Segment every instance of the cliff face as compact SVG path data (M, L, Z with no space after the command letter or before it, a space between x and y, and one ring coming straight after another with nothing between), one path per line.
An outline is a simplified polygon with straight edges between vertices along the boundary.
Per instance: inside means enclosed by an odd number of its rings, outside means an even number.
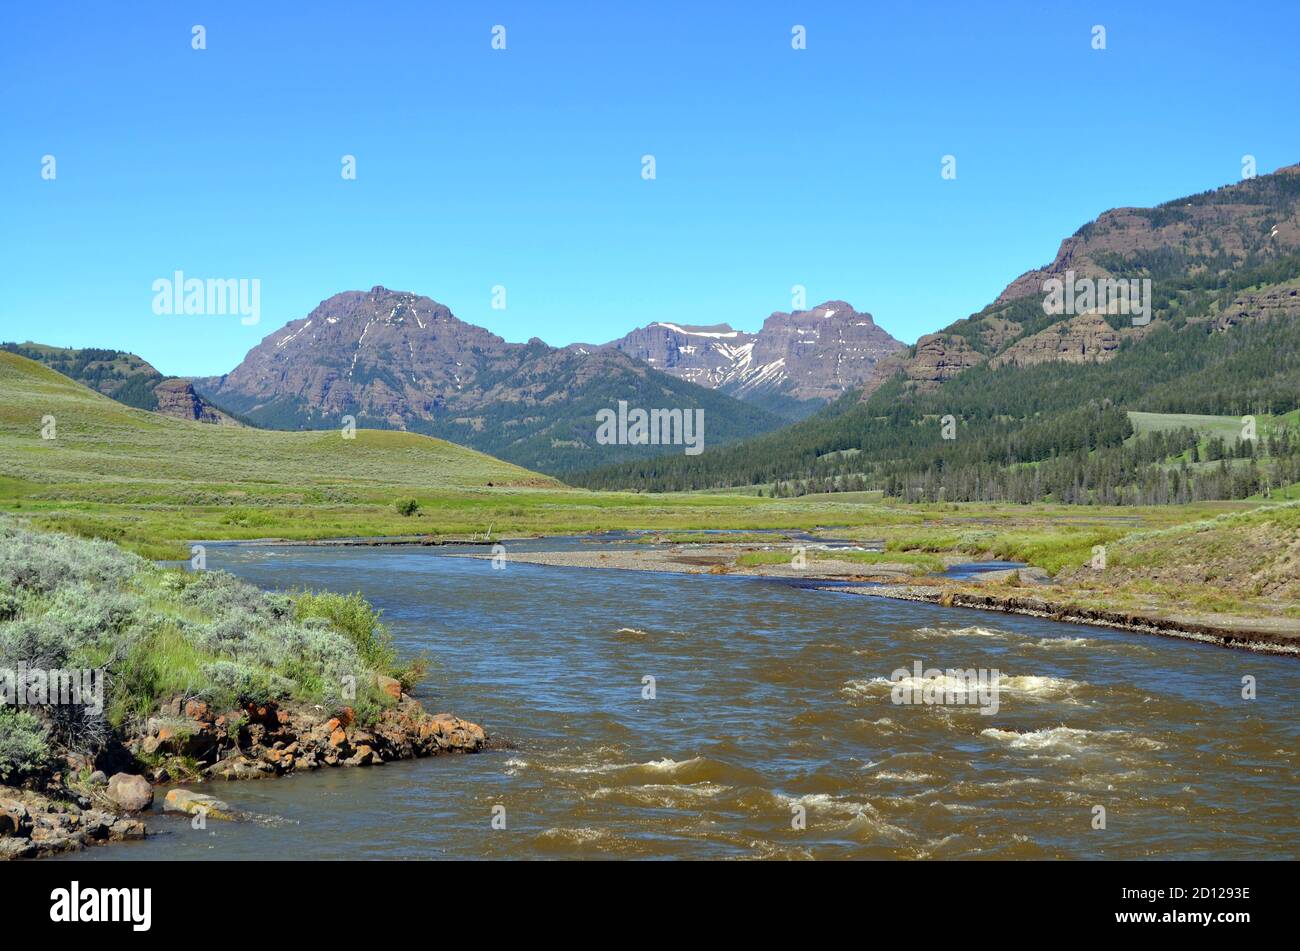
M1002 304L1023 296L1040 295L1043 281L1072 270L1080 277L1112 276L1119 261L1133 261L1153 255L1173 255L1192 261L1217 259L1224 267L1238 267L1249 258L1287 253L1300 247L1300 218L1295 213L1300 194L1300 165L1292 165L1260 177L1151 208L1126 207L1109 210L1062 241L1054 260L1046 266L1026 272L1011 282L994 303Z
M902 370L910 384L919 391L930 391L967 369L984 362L987 358L972 346L964 337L953 334L936 333L924 336L917 341L915 357L902 362Z
M1215 331L1224 331L1243 323L1281 319L1300 320L1300 284L1292 282L1267 288L1257 293L1242 293L1235 296L1230 306L1220 311L1213 319Z
M1103 315L1093 313L1078 316L1015 342L991 361L993 367L1008 365L1024 366L1050 362L1079 363L1103 361L1111 358L1119 348L1123 333L1133 335L1141 332L1136 328L1127 328L1121 332L1113 329Z

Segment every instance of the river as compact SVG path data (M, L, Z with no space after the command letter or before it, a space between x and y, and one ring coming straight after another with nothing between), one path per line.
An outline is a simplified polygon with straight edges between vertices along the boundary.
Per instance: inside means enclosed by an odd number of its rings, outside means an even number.
M435 661L417 694L429 708L480 722L505 747L490 752L207 787L217 796L265 819L193 830L187 820L154 812L146 841L84 851L71 859L466 858L1295 858L1299 840L1296 699L1300 694L1298 661L1098 628L813 590L778 580L548 567L451 557L449 548L212 547L207 561L267 588L315 587L361 592L381 608L403 652L427 652ZM998 670L998 711L962 703L901 705L891 701L891 671L923 667ZM1246 676L1255 678L1257 700L1242 699Z

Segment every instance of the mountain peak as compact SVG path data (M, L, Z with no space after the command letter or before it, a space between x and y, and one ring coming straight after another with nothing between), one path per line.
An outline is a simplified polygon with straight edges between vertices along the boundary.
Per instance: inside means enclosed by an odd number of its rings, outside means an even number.
M656 321L605 346L625 352L679 378L757 403L791 418L799 418L848 389L861 385L869 378L878 360L903 348L901 343L876 326L870 315L858 312L850 304L837 298L803 311L771 313L758 333L738 331L725 323L706 325Z
M606 447L595 442L596 409L624 398L648 406L708 406L713 438L724 440L775 427L781 420L762 411L652 371L621 352L578 347L555 348L535 336L526 343L511 343L483 328L460 320L444 305L426 296L376 286L367 291L345 291L329 297L306 315L267 335L227 376L200 381L198 390L261 425L288 428L329 428L351 415L358 426L411 430L444 437L529 466L560 471L652 452L652 447Z

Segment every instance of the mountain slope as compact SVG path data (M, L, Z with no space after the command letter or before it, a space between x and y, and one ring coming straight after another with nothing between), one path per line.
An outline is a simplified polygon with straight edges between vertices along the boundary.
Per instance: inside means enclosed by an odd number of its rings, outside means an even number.
M828 301L805 311L771 313L757 334L733 330L729 325L695 326L656 321L604 346L622 351L676 377L740 398L792 419L802 418L848 390L865 384L879 360L902 349L903 345L875 324L870 314L857 312L844 301Z
M259 424L280 428L331 428L340 426L344 416L354 416L358 425L416 431L451 439L530 467L556 472L657 453L658 446L601 445L596 441L597 411L626 400L630 407L704 409L707 445L716 445L778 427L780 419L757 408L662 373L616 350L557 349L535 339L525 344L509 343L483 328L458 320L447 307L426 297L376 286L368 292L348 291L325 300L308 315L267 336L229 375L196 381L198 390Z
M1224 275L1255 270L1300 251L1300 164L1152 208L1121 208L1107 211L1063 240L1052 263L1017 276L988 307L937 332L921 337L915 346L881 363L864 389L864 399L891 378L903 379L905 391L930 391L968 369L986 363L1092 362L1112 359L1125 340L1140 339L1151 327L1113 313L1088 312L1052 315L1044 313L1044 282L1053 279L1151 279L1155 293L1154 306L1166 319L1181 314L1196 315L1210 305L1210 296L1225 287Z
M742 444L686 460L664 459L580 474L571 481L596 487L695 488L774 482L780 492L872 487L911 498L1118 501L1243 497L1300 480L1300 432L1276 417L1300 407L1300 168L1293 168L1153 209L1110 212L1066 242L1053 268L1105 266L1107 275L1152 279L1151 322L1135 326L1131 316L1112 313L1047 314L1025 276L1014 281L993 305L883 362L860 397L852 393L806 421ZM1128 411L1258 417L1259 439L1212 446L1191 427L1134 436ZM952 416L951 439L942 438L944 416Z
M60 348L29 342L22 344L0 343L0 349L34 360L123 404L177 418L223 425L240 425L236 419L199 397L189 381L176 377L166 377L143 359L129 352L97 348Z

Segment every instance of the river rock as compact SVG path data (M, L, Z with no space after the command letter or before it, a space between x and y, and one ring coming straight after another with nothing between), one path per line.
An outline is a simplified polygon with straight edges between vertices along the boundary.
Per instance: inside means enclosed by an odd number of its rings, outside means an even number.
M400 700L402 693L401 685L400 681L394 678L382 675L376 675L376 684L380 691L395 700Z
M178 812L194 815L202 813L208 818L217 819L234 819L232 808L228 804L212 796L194 792L188 789L178 788L168 791L164 801L164 812Z
M0 837L0 861L31 857L37 853L37 846L30 838Z
M10 837L21 838L30 837L32 830L32 818L26 806L21 802L0 799L0 838Z
M142 776L118 773L109 778L106 794L108 798L125 811L131 813L143 811L152 805L154 797L153 789L149 782Z
M211 778L228 780L232 781L258 778L275 773L274 767L270 764L241 755L224 759L215 764L206 771L207 775Z

